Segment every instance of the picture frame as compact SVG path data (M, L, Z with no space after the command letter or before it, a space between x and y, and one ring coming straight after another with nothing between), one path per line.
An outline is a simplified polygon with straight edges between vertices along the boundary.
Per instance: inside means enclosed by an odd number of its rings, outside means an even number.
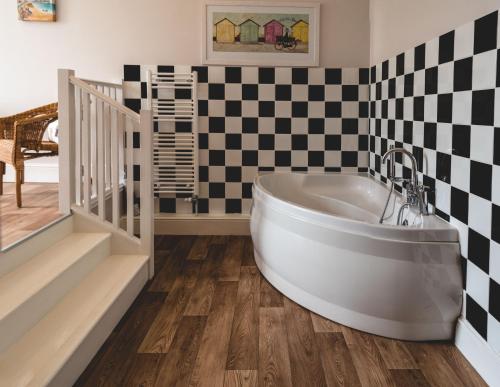
M54 22L56 21L56 0L33 0L29 1L23 0L17 0L17 4L18 16L19 20L24 21Z
M311 67L319 66L320 18L320 3L287 2L209 1L204 3L202 26L202 63L208 65L292 66Z

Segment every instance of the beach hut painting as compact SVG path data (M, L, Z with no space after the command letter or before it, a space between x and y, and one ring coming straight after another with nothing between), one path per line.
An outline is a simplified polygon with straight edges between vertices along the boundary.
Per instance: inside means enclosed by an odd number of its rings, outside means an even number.
M247 1L223 1L211 0L204 4L204 35L202 51L202 63L224 65L230 64L275 65L317 66L319 62L319 18L320 3L298 3L260 2L253 4Z
M56 21L56 5L55 0L33 0L31 1L17 0L17 6L19 19L23 21L33 21L52 22Z
M239 39L240 43L252 44L259 43L259 33L260 25L251 19L248 19L239 25L240 31Z

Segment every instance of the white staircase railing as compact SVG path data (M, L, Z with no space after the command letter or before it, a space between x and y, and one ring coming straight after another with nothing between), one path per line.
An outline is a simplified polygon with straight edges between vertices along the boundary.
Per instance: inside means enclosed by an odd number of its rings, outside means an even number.
M72 208L78 207L84 214L91 216L110 226L117 232L125 234L137 243L141 252L150 256L150 275L153 276L153 233L152 150L152 111L144 110L139 114L121 104L121 86L103 82L82 80L76 77L74 71L61 69L58 73L59 91L59 115L60 133L59 138L60 200L60 213L69 214ZM139 159L134 160L133 143L133 132L140 132L140 148ZM134 175L134 164L140 168L140 188L135 190ZM137 210L140 211L138 228L135 221Z

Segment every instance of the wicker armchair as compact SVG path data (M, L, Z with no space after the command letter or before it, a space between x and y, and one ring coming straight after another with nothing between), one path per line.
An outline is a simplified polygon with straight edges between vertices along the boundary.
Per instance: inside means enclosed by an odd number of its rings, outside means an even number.
M58 155L58 144L42 140L45 131L50 123L57 120L58 115L57 111L58 107L57 103L47 105L9 117L0 118L0 196L3 192L3 176L5 173L5 164L9 164L13 166L16 172L16 192L17 206L22 207L21 192L21 186L24 182L24 160L40 157Z

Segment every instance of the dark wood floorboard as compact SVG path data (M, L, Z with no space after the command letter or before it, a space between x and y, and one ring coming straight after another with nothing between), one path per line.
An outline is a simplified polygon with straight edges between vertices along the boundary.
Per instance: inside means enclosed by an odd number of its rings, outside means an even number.
M278 387L341 386L395 386L400 387L423 386L487 386L452 343L416 343L388 339L353 330L308 311L282 295L260 274L255 263L251 239L247 237L204 236L164 236L155 238L155 278L149 282L78 380L75 386L188 386L239 387L274 386Z

